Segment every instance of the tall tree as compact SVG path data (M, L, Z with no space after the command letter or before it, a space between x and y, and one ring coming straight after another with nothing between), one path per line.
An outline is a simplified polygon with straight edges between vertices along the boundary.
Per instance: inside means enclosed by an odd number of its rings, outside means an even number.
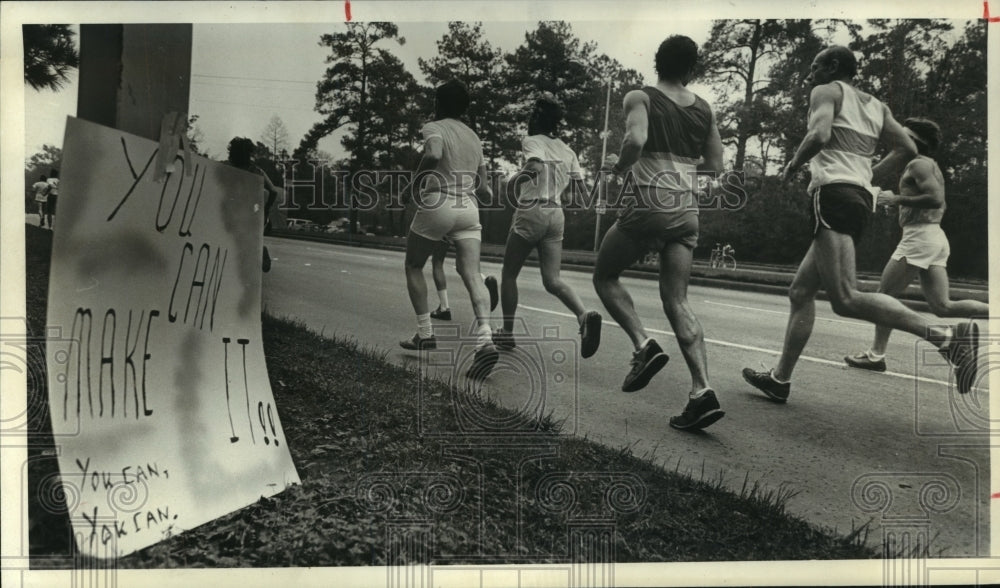
M841 27L851 29L853 25L836 21L814 21L796 20L783 22L788 42L783 53L770 65L767 77L768 83L762 85L757 99L766 106L755 110L757 115L763 115L758 124L760 132L758 136L760 151L757 155L760 162L762 175L766 175L772 162L779 168L792 157L805 134L810 91L805 81L815 56L828 45L829 39Z
M357 133L347 135L341 143L354 154L361 152L369 153L371 164L383 168L391 168L406 161L407 157L399 152L412 145L419 137L419 130L429 113L421 111L419 97L427 91L418 85L415 78L406 70L402 62L392 54L387 53L369 65L372 77L380 82L369 84L369 95L372 111L367 121L367 130L365 138ZM368 145L362 145L362 141L366 141Z
M352 174L360 170L371 170L391 159L390 153L399 140L399 129L407 124L400 118L402 113L415 112L408 102L417 99L416 81L396 56L380 45L393 41L401 46L406 40L398 34L398 27L390 22L349 22L345 32L322 35L320 45L330 48L331 52L326 61L330 66L317 84L316 110L326 118L311 128L293 154L298 159L315 150L319 140L345 125L349 129L340 142L351 154L347 169ZM358 211L352 203L350 215L352 231L357 227Z
M595 51L595 43L583 43L573 34L569 24L562 21L542 21L535 30L526 33L524 42L512 54L505 56L508 66L505 84L512 99L506 113L518 124L502 140L502 148L508 161L519 162L520 139L524 133L533 98L541 92L551 92L566 106L566 115L563 136L571 146L585 143L594 136L593 127L594 118L587 106L595 84L589 83L586 65Z
M386 73L384 66L379 76L373 76L373 69L391 62L399 63L392 54L379 45L390 40L403 45L406 39L399 36L397 26L390 22L348 22L345 32L321 35L320 45L330 48L331 52L325 62L331 65L317 85L316 110L326 118L315 125L305 137L295 153L300 154L316 148L317 140L348 124L353 131L341 141L352 152L351 171L372 166L374 152L369 139L375 111L371 102L373 86L396 84L406 81L384 77ZM403 70L401 75L410 75Z
M485 40L481 22L452 21L448 25L448 31L437 43L438 54L430 59L418 59L419 65L429 84L435 86L450 79L458 79L467 85L472 99L467 117L470 126L479 136L483 144L484 155L493 169L501 155L501 137L510 132L513 121L503 114L509 100L503 89L505 63L502 51Z
M609 123L609 151L616 148L624 125L621 109L624 94L640 85L642 77L637 71L625 69L617 60L596 53L596 45L592 42L585 43L575 36L570 25L563 21L550 22L542 21L535 30L526 33L524 43L511 54L505 57L508 66L505 84L512 99L507 112L518 124L506 137L503 143L504 152L509 161L517 162L519 157L520 139L526 130L527 115L534 97L541 92L551 92L564 104L566 113L562 136L572 148L580 152L584 165L598 167L602 141L600 135L604 125L607 96L607 81L612 82Z
M36 90L46 89L57 91L68 81L69 72L79 66L79 58L73 38L75 34L68 25L23 25L22 29L24 52L24 80Z
M987 22L971 21L965 26L962 37L950 47L936 55L928 72L926 82L928 100L926 115L942 127L942 144L935 157L946 176L946 190L948 209L942 222L951 242L952 254L948 266L953 273L986 278L989 272L989 260L986 247L989 231L988 223L987 112Z
M721 100L717 107L717 117L724 143L735 148L734 169L743 169L749 142L754 138L766 140L766 121L772 118L775 105L765 98L775 95L776 85L771 73L795 46L814 43L815 37L807 21L787 21L752 19L716 20L712 26L709 38L702 48L701 67L707 82L721 89L719 93Z
M932 97L927 106L927 116L940 123L945 133L946 147L937 156L942 165L955 179L959 180L985 172L987 148L987 60L986 49L987 27L984 21L970 21L966 26L960 39L945 51L938 53L927 75L927 94Z
M926 76L936 56L944 52L946 45L943 35L954 28L948 21L929 19L917 19L895 20L879 19L866 21L871 33L865 36L860 35L849 47L863 56L855 83L861 89L871 93L887 104L893 112L910 113L926 110L929 97L926 92Z
M281 153L287 150L288 144L289 133L282 120L278 115L273 115L262 132L260 140L267 148L270 154L275 158L280 157Z

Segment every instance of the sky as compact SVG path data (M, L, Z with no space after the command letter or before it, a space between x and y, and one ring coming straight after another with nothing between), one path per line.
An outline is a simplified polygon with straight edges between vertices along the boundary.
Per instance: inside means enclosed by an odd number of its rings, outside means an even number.
M320 35L345 31L345 24L332 15L331 22L194 24L191 71L190 114L199 116L197 127L202 134L201 151L214 158L224 158L229 140L239 135L259 141L271 117L279 116L289 133L289 147L293 149L308 130L323 117L314 111L316 83L324 76L329 49L319 45ZM653 54L661 41L671 34L686 34L700 46L707 40L712 20L702 19L678 19L669 21L656 19L598 20L590 19L568 20L574 34L583 42L594 41L598 53L603 53L645 76L645 83L654 84ZM58 92L25 89L25 158L41 150L43 144L61 145L66 115L75 115L78 72L74 71L68 84ZM384 40L381 46L394 53L420 82L426 82L418 66L418 59L436 56L436 43L447 31L446 20L430 22L397 22L404 44ZM536 29L538 20L509 21L487 19L483 26L486 40L508 53L523 43L526 32ZM322 139L317 146L337 159L347 155L340 144L343 129ZM712 102L714 97L706 87L693 83L691 88ZM833 41L847 43L846 33ZM956 22L956 35L964 24Z
M321 35L345 30L344 23L320 24L194 24L193 32L190 114L200 115L197 125L203 135L203 151L216 158L223 156L230 138L243 135L258 140L272 116L279 116L289 131L289 142L293 148L312 125L322 119L314 110L316 85L328 66L325 61L330 49L318 45ZM662 22L635 22L570 21L574 34L583 41L596 41L598 53L604 53L646 76L646 83L654 83L653 56L659 43L670 34L686 34L700 45L708 38L710 20L684 22L668 29ZM26 157L38 151L43 144L61 145L66 115L76 115L77 75L74 71L69 82L60 92L25 90ZM398 22L400 35L407 41L402 45L386 40L382 46L393 52L419 81L424 82L417 60L436 55L436 42L447 32L447 22ZM523 43L525 33L537 27L537 21L494 22L483 24L486 40L508 53ZM343 153L337 133L320 141L319 148L336 156Z

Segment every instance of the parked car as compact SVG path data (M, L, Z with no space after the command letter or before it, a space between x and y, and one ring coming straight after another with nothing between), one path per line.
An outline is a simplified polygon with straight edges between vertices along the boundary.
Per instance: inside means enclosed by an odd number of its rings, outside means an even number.
M320 228L327 233L343 233L348 231L349 223L349 219L345 217L333 220L323 227Z
M305 230L313 222L306 219L296 218L287 218L287 229L292 230Z

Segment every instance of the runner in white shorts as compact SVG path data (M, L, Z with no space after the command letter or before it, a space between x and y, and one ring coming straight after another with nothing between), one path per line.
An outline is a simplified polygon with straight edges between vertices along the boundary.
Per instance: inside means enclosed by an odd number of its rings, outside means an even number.
M950 251L948 239L939 225L946 209L944 180L941 171L931 156L940 142L940 130L937 124L926 119L910 118L902 124L917 146L919 155L908 164L900 181L898 195L888 191L880 193L878 200L881 205L899 205L899 223L903 231L900 242L883 271L879 291L898 297L918 275L925 298L934 314L940 317L972 318L988 316L988 304L973 300L950 301L948 293L949 283L946 266ZM846 363L853 367L878 371L886 371L885 352L892 329L886 326L876 325L874 342L868 350L844 358Z
M469 293L476 318L473 327L477 338L475 358L467 375L478 380L488 375L499 357L492 342L489 321L489 303L485 286L481 280L480 265L481 228L476 198L490 199L492 195L487 180L481 143L477 135L460 120L469 106L470 98L465 85L453 79L437 87L435 91L436 118L422 128L424 143L423 155L407 192L411 198L414 189L418 190L417 211L410 226L405 262L405 273L410 300L417 317L418 332L411 338L400 342L401 347L409 350L432 349L436 347L427 300L427 285L422 271L427 260L446 236L455 244L458 271Z
M447 280L444 269L444 264L451 242L447 237L438 244L431 256L432 276L439 301L438 307L429 313L432 319L448 321L453 320L447 293ZM489 295L491 312L495 309L499 301L499 290L497 278L492 275L488 276L480 274Z
M530 252L537 249L543 285L547 292L557 297L577 318L581 336L581 353L584 358L594 355L600 342L601 315L595 311L587 311L579 297L560 277L562 243L565 225L562 200L572 180L582 182L582 172L577 156L556 134L563 117L563 107L552 95L546 95L536 100L528 124L528 136L521 141L525 162L522 172L515 175L509 187L515 190L517 204L505 248L500 290L503 315L503 327L495 332L493 339L498 348L510 350L515 347L514 326L518 300L517 278Z

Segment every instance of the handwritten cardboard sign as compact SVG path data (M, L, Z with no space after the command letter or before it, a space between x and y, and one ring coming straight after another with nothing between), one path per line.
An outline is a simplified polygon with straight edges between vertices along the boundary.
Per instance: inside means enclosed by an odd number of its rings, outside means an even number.
M67 507L81 553L102 557L122 556L224 515L299 482L282 429L268 380L261 339L261 266L264 193L261 177L181 151L167 165L168 175L157 183L153 179L159 147L155 142L71 117L66 125L59 221L54 233L47 322L60 332L47 343L50 411Z

